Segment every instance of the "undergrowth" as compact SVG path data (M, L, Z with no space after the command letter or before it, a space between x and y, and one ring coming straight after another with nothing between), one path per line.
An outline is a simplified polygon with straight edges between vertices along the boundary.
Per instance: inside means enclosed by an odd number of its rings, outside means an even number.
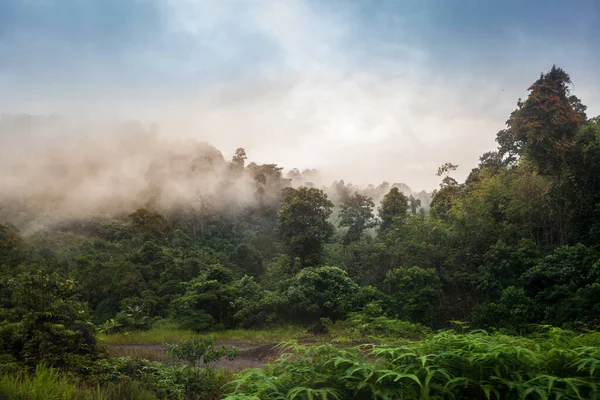
M328 344L310 347L291 342L283 346L287 351L281 359L264 370L256 369L242 372L228 385L233 392L226 400L273 399L432 399L599 399L600 365L600 333L578 335L572 332L551 328L533 338L517 337L480 331L464 334L442 332L422 340L394 346L361 346L350 349L341 349Z
M450 331L425 335L421 340L407 339L350 347L318 342L304 346L293 340L280 344L281 358L263 369L254 369L243 371L234 376L233 372L180 365L164 365L160 363L123 358L98 360L85 375L77 378L39 365L35 371L8 373L0 378L0 399L17 400L57 399L68 400L187 399L266 400L397 399L512 400L565 399L600 400L600 332L579 333L543 326L533 334L526 337L480 331L461 333ZM407 328L400 324L389 327L389 321L382 325L394 330Z

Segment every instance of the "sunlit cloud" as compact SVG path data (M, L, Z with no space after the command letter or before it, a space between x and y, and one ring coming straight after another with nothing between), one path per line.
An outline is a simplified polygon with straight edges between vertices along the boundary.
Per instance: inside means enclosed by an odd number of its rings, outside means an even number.
M576 92L590 108L591 115L600 113L596 55L590 54L591 43L569 36L557 41L542 26L526 25L520 20L495 18L501 10L468 17L470 2L464 5L464 17L478 20L451 21L462 14L441 18L439 2L363 2L273 1L144 0L108 1L101 7L93 2L71 0L53 3L33 0L26 3L9 2L15 22L0 33L0 49L13 59L0 64L1 110L41 113L57 112L73 116L122 116L158 123L166 139L191 138L212 143L228 157L238 147L245 147L251 159L263 162L275 162L287 168L319 168L326 179L343 179L357 183L404 182L417 190L437 187L436 166L448 161L459 164L458 178L463 177L476 165L479 154L494 148L494 137L532 81L555 62L570 72L576 84ZM64 19L67 6L82 20ZM34 24L39 15L46 15L46 24ZM116 22L107 17L121 15ZM586 29L594 29L586 18ZM583 39L587 31L576 32Z

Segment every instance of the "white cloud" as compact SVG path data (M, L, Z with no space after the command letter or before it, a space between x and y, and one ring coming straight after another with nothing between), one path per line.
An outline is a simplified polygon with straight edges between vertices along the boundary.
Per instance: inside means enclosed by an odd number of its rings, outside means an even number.
M123 52L127 61L122 64L131 72L154 71L153 80L127 84L105 82L99 87L89 82L75 82L64 91L76 93L62 97L55 90L45 99L41 89L29 103L48 112L81 109L120 113L131 112L147 121L159 122L165 135L172 137L192 137L211 142L226 154L243 145L251 158L264 162L276 162L286 167L320 168L326 177L361 183L388 181L404 182L416 189L433 189L438 180L434 173L438 165L450 161L460 165L460 176L464 177L476 163L479 155L495 147L495 135L537 74L553 63L569 59L570 49L556 48L549 52L516 30L514 36L515 49L497 55L503 66L475 65L470 68L437 64L435 54L411 41L415 32L403 34L402 27L410 27L409 15L399 18L396 36L363 38L361 29L378 30L377 26L359 28L343 9L334 10L314 6L320 3L296 0L139 0L156 6L167 28L154 43L147 43ZM594 115L594 82L598 77L583 67L572 75L574 80L581 83L581 96ZM233 65L241 72L228 82L219 74ZM90 78L102 74L103 66L99 64ZM572 54L585 58L579 49ZM152 91L155 86L168 89Z

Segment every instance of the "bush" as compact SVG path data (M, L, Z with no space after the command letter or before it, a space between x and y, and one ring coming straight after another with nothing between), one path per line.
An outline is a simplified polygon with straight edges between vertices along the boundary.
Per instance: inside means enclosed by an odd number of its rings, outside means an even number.
M188 340L175 344L167 345L166 350L170 355L180 360L186 361L192 367L201 362L204 367L209 368L211 364L216 362L223 358L227 358L228 360L232 360L238 355L239 351L234 347L228 350L224 345L220 348L214 347L214 340L210 337L199 338Z
M198 277L185 284L186 288L185 293L173 301L171 306L174 320L178 322L182 329L190 329L198 332L211 329L233 326L233 308L234 296L233 289L230 283L232 279L231 272L225 268L215 265Z
M158 369L153 374L146 374L143 379L147 387L153 391L160 399L212 400L218 400L222 398L223 393L222 387L231 380L233 375L230 371L224 370L217 371L204 368L196 368L188 366L171 366Z
M102 388L102 393L124 393L126 389L137 390L129 397L122 397L126 399L135 399L149 394L159 399L217 400L222 398L223 393L221 387L232 379L233 373L226 370L212 370L205 368L197 368L186 365L174 365L166 366L160 363L143 360L133 360L128 358L101 359L94 365L93 370L86 381L89 386ZM120 396L114 398L120 400Z
M349 318L352 327L363 337L373 337L395 339L418 339L432 333L430 329L422 325L400 320L384 317L386 316L372 317L367 317L363 314L359 313L352 313Z
M233 318L237 326L244 328L249 328L260 327L278 322L282 313L287 303L287 299L277 292L263 290L253 277L245 276L241 279L231 284L234 298L233 305Z
M347 276L346 272L336 267L320 267L318 268L306 268L297 274L290 282L287 292L291 310L297 319L306 320L316 320L323 317L334 320L344 318L347 314L360 308L360 299L356 297L360 290L359 286Z
M510 286L502 291L501 297L498 302L490 302L474 308L471 315L471 321L475 327L486 329L495 328L501 328L506 329L513 333L521 333L525 332L529 329L529 325L539 319L536 313L536 306L533 300L527 297L525 291L514 286Z
M76 300L74 289L75 283L56 274L48 274L42 271L22 275L14 282L13 294L17 308L21 313L20 322L3 322L0 331L0 346L17 360L31 367L44 363L52 367L71 369L76 371L101 356L102 351L97 343L93 327L89 321L86 305Z
M442 288L436 269L425 269L417 267L408 268L394 269L388 273L384 282L385 293L389 295L389 309L392 314L401 319L420 323L431 324L436 318L436 312L439 308L439 304L442 294Z
M143 305L141 300L137 298L129 298L123 300L121 304L121 311L116 315L115 320L119 327L117 330L122 331L145 330L149 329L151 327L150 320L148 313L144 310Z

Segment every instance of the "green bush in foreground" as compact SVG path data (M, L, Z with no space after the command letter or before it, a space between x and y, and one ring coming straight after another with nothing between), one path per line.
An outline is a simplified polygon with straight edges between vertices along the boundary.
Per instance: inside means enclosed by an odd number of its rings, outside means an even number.
M469 399L599 399L600 365L600 334L576 335L568 331L552 330L534 339L530 339L480 331L463 335L447 332L439 333L421 341L393 347L383 346L372 346L349 349L340 349L328 344L312 348L296 345L287 345L288 352L277 362L265 370L250 370L242 373L229 385L234 392L226 400L286 398L291 399Z

